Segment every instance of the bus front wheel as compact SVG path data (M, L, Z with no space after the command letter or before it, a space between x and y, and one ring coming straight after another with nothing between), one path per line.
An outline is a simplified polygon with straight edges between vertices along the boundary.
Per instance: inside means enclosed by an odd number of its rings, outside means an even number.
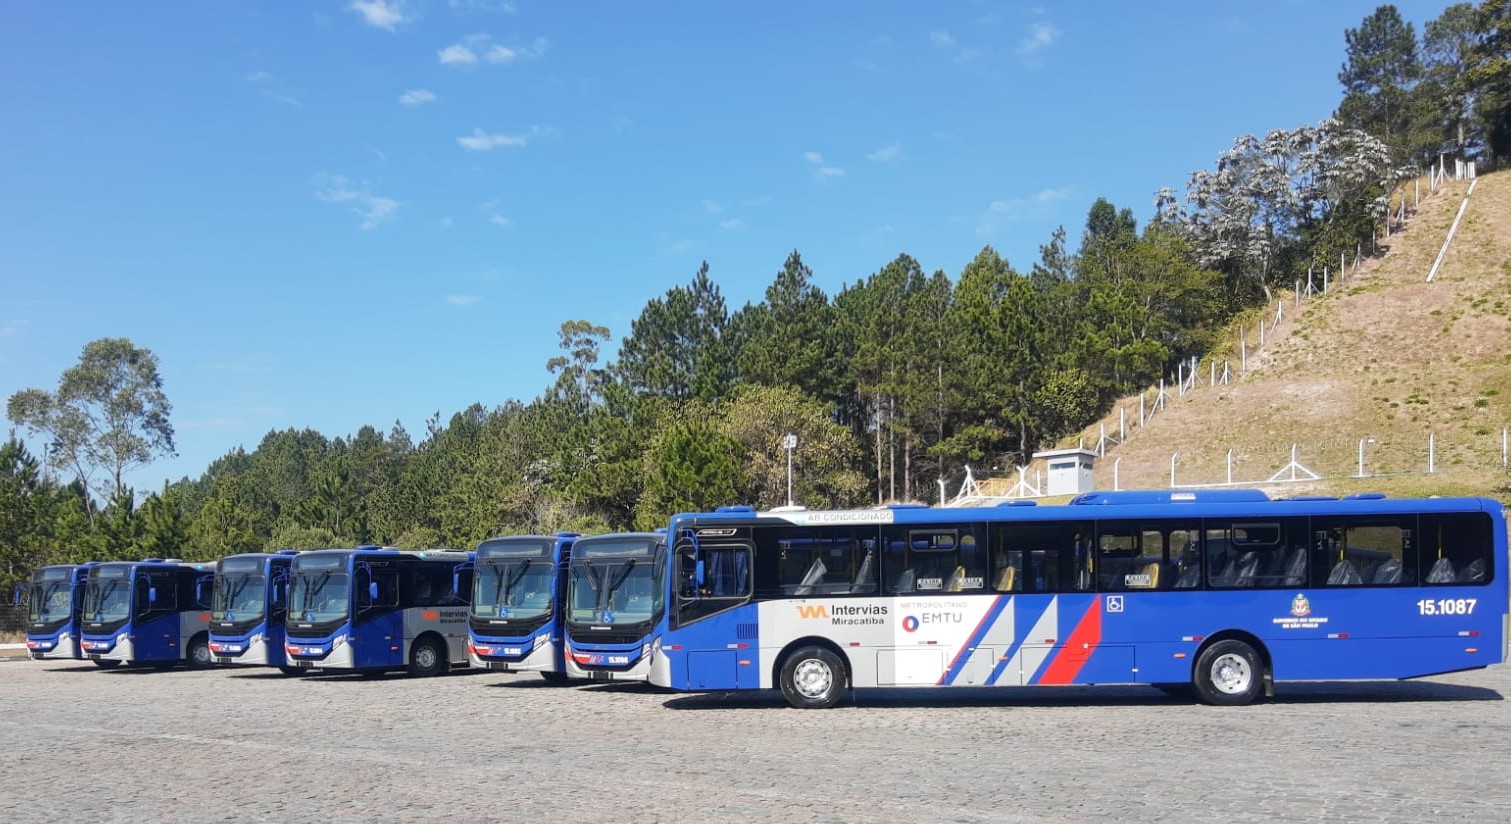
M436 639L427 637L417 640L411 650L408 672L413 676L424 677L439 675L447 668L449 663L445 656L445 647L439 643Z
M1241 706L1254 702L1263 691L1264 673L1262 659L1249 644L1233 639L1225 639L1212 644L1199 655L1192 677L1192 688L1203 703L1221 706Z
M569 680L568 676L565 672L557 671L541 671L542 677L548 682L552 684L564 684Z
M213 664L213 659L209 648L207 635L201 634L192 638L189 645L186 661L189 667L195 669L210 668Z
M96 666L102 668L107 669L117 667L121 665L123 661L116 659L91 659Z
M846 683L846 672L843 662L830 650L815 645L797 649L785 660L780 673L780 688L788 703L795 708L830 708L836 706L842 699Z

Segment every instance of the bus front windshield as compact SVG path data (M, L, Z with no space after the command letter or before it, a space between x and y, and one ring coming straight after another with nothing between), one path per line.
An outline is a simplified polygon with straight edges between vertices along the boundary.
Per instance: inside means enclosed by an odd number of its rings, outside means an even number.
M131 601L131 579L126 577L102 577L92 579L88 582L84 597L83 614L85 619L97 623L107 623L123 621L129 617Z
M33 623L54 623L64 621L71 617L72 603L72 586L67 578L60 579L36 580L32 585L29 598L29 621Z
M344 571L322 570L295 571L291 579L290 592L289 622L324 623L343 620L347 617L350 598L349 576Z
M521 558L492 560L478 563L475 572L471 614L479 618L530 619L549 614L553 606L553 564L549 558Z
M262 617L265 607L266 577L258 573L222 573L216 577L210 617L215 621L246 621Z
M572 624L611 627L649 622L659 616L663 603L659 581L665 557L655 539L637 539L578 545L571 560L569 581L567 620Z

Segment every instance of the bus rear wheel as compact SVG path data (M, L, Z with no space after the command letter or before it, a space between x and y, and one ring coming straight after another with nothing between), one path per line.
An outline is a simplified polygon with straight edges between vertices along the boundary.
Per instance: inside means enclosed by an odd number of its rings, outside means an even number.
M1226 638L1207 647L1198 658L1192 674L1192 689L1203 703L1220 706L1241 706L1254 702L1262 693L1264 680L1264 665L1258 653L1246 642Z
M831 708L837 705L842 698L846 684L846 672L843 662L830 650L815 645L798 649L788 656L781 669L779 682L782 693L790 705L795 708Z
M411 675L419 677L426 677L438 675L445 671L448 665L443 646L433 638L428 637L417 640L411 650L408 671Z

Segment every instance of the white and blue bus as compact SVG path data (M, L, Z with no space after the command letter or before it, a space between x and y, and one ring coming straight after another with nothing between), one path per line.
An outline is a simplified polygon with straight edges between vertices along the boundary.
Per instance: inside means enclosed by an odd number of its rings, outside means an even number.
M292 559L285 643L288 666L304 669L378 671L403 668L418 676L438 675L468 664L467 641L468 598L472 588L472 553L454 550L403 551L376 547L304 551Z
M213 583L213 565L151 558L140 561L103 562L89 566L81 611L81 644L85 657L102 667L144 663L172 666L182 661L195 669L212 665L208 644L209 604Z
M87 576L87 570L94 562L82 564L65 564L44 566L35 570L31 577L28 605L28 623L25 643L30 656L35 659L55 658L80 659L84 656L80 644L80 625L79 618Z
M834 707L851 687L1146 684L1219 705L1242 705L1273 694L1273 682L1412 678L1481 668L1506 661L1508 633L1507 528L1501 503L1479 498L1392 499L1376 494L1272 500L1257 490L1087 493L1064 505L945 509L913 508L761 514L744 507L674 518L669 610L652 644L651 683L682 690L713 691L778 688L794 707Z
M666 534L658 533L622 533L583 537L575 543L570 557L564 620L566 643L564 662L569 679L646 681L650 668L650 642L656 629L664 622L665 602Z
M478 545L470 610L468 647L473 667L508 672L539 672L548 682L566 681L562 617L568 565L577 533L563 532L550 536L510 536L487 539Z
M284 644L290 570L293 557L299 554L297 550L281 550L275 553L247 553L228 556L216 562L214 590L211 604L209 646L215 663L225 665L253 665L278 667L288 675L305 671L288 665Z

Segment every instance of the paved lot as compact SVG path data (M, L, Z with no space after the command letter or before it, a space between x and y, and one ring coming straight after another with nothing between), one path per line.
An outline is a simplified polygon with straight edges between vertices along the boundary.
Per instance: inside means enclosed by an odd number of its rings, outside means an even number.
M715 821L735 819L845 821L1505 821L1511 818L1511 666L1409 683L1283 686L1276 702L1236 710L1196 706L1141 688L865 692L857 705L826 711L787 710L777 694L680 695L635 685L551 687L535 676L470 673L434 679L335 677L287 678L257 670L98 671L90 665L0 660L0 746L8 757L0 784L0 813L7 822L106 821L495 821Z

